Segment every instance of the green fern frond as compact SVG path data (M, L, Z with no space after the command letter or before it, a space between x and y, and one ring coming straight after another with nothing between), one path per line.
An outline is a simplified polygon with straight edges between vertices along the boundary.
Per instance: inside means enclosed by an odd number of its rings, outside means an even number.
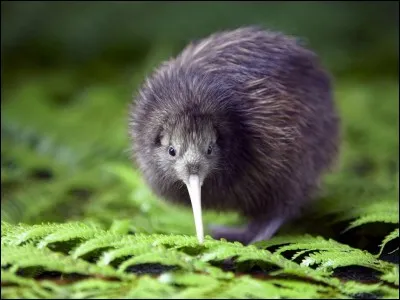
M295 235L281 235L275 236L272 238L268 240L261 241L254 243L255 246L259 248L269 248L275 246L294 243L307 243L307 242L320 240L323 238L319 237L316 238L311 235L307 234L299 236Z
M124 241L121 242L121 236L113 232L108 232L100 236L95 237L87 241L82 243L75 248L71 253L73 258L77 258L82 256L94 250L102 248L113 247L115 248L119 245L123 244L123 242L131 239L131 236L123 236ZM134 243L131 243L131 246L134 246Z
M38 243L37 247L40 248L46 247L48 244L58 242L66 241L75 239L86 240L98 235L100 235L105 232L105 231L91 224L77 223L65 223L58 226L57 230L53 230L53 232L45 237Z
M321 296L320 291L331 289L320 285L311 285L304 283L293 281L293 285L288 284L285 286L285 280L280 279L267 281L254 279L249 276L241 276L235 277L230 280L222 280L218 281L211 277L205 276L201 274L192 274L177 273L173 274L166 274L162 275L162 280L169 283L188 286L185 290L177 294L177 298L232 298L236 299L255 298L281 298L294 296L294 298L305 297L304 292L307 287L310 292L309 294L317 295L317 298ZM302 289L297 290L298 286L302 286Z
M361 284L357 282L351 281L343 283L342 284L341 291L348 295L360 295L364 294L369 293L375 294L377 298L389 299L399 299L399 294L397 289L397 291L386 286L380 283L374 284Z
M380 250L378 254L376 255L379 257L381 255L384 248L387 243L397 238L399 238L399 229L397 228L385 237L382 242L380 246Z
M397 224L399 222L399 218L397 213L392 211L393 212L384 211L386 212L378 212L367 214L369 215L362 216L351 222L348 227L344 230L344 232L356 227L360 226L365 224L378 222L387 223Z
M292 260L294 260L308 252L314 252L303 258L301 265L306 267L314 265L319 265L317 269L318 270L329 273L335 268L353 265L358 265L378 270L379 271L384 272L391 268L391 264L380 260L368 252L339 243L331 239L327 240L321 237L313 237L309 235L299 237L293 236L284 237L284 236L274 238L269 241L258 243L258 247L269 247L281 244L289 244L279 247L273 254L280 254L286 251L295 250L301 250L292 255Z
M346 256L350 262L360 265L367 265L386 272L382 280L389 281L394 279L393 264L377 265L378 260L373 256L358 250L331 240L311 236L277 237L269 241L258 243L258 247L284 244L273 253L255 246L244 246L240 244L214 240L209 237L200 246L194 236L157 234L149 235L140 233L132 235L128 235L82 223L30 225L12 225L5 222L1 238L6 237L2 246L2 266L10 266L10 271L15 272L29 267L61 272L65 274L74 273L99 277L118 278L121 282L110 282L94 278L48 289L44 287L45 282L29 281L36 284L35 289L22 282L16 287L8 287L2 295L20 295L41 298L62 297L66 295L78 298L117 297L188 297L195 296L201 298L211 297L218 298L228 297L237 298L250 297L259 299L263 295L279 298L297 298L307 296L317 298L329 298L329 294L338 297L348 297L354 291L371 291L359 283L352 289L342 284L338 279L328 277L330 268L349 264L339 259ZM249 261L262 262L276 266L280 269L270 273L271 279L266 281L240 276L211 265L230 258L236 263ZM129 267L149 263L159 263L165 266L178 266L175 271L163 274L157 279L149 277L137 277L128 273ZM289 250L318 250L307 257L320 266L317 270L309 269L304 262L300 265L284 257L280 254ZM50 248L52 243L66 243L72 239L78 239L78 244L68 255L55 252ZM312 279L314 283L307 283L296 280L281 279L274 276L289 276ZM100 258L91 263L81 258L94 250ZM393 294L393 290L384 288L379 285L373 289L384 295ZM116 260L121 261L115 269L109 265ZM185 279L183 274L193 274ZM178 284L179 288L172 286L172 283ZM329 265L333 258L334 263Z
M317 204L316 212L323 215L327 213L331 214L334 213L337 217L332 221L335 223L337 222L353 220L352 225L347 230L367 223L380 222L391 223L395 224L399 222L399 204L396 196L391 189L390 193L386 192L385 198L380 197L368 198L366 199L362 197L355 198L350 199L347 197L327 199ZM356 221L361 218L363 219L360 221Z
M1 257L1 265L5 267L11 264L11 268L10 270L14 272L21 268L36 267L41 267L48 271L56 271L64 273L77 273L87 275L99 274L105 276L121 278L131 277L131 275L118 273L112 268L107 266L99 267L80 259L74 259L60 253L56 253L46 248L42 249L39 249L30 244L19 246L2 246Z
M112 224L111 223L110 231L113 232L120 234L126 234L129 232L131 225L131 220L121 219L123 220L114 220Z
M16 288L12 287L2 287L1 291L2 295L5 299L53 299L50 292L49 292L44 289L34 289L31 287L20 287Z
M270 282L280 289L285 289L282 296L286 298L292 299L298 297L299 292L304 293L304 298L330 298L330 295L335 292L332 287L328 285L324 285L316 283L307 283L296 280L282 279L272 279ZM337 293L334 298L349 298L343 293Z
M284 289L281 289L267 281L265 282L257 281L246 275L239 278L226 284L227 285L220 295L224 298L242 299L253 298L259 299L264 298L281 298L284 293Z
M57 242L66 241L77 238L82 239L87 239L98 234L101 229L92 224L88 224L75 222L70 222L61 224L53 223L29 226L20 223L18 226L14 226L6 232L2 233L2 244L7 245L19 245L26 242L41 240L38 246L40 249L48 245L46 244Z
M67 294L71 295L71 298L77 299L100 298L113 299L123 297L126 292L130 287L132 285L132 281L124 281L120 282L106 281L99 279L89 278L72 284L68 287L69 293Z
M193 259L192 257L181 252L171 250L165 251L165 249L157 250L153 249L151 252L147 251L148 252L136 256L129 259L123 262L118 268L118 272L124 272L129 266L137 264L150 263L160 263L164 265L171 266L178 266L185 270L192 271L194 266L190 263Z
M162 274L159 278L160 281L171 284L172 283L180 285L191 286L191 287L204 286L212 285L219 282L214 277L206 275L207 274L192 273L180 272L179 272L172 273L166 273Z
M259 249L254 246L250 246L244 247L239 243L231 243L223 242L221 243L216 243L211 245L207 250L203 252L200 258L201 260L206 262L211 261L222 261L230 258L234 258L235 262L258 261L277 266L288 272L299 272L296 274L300 274L304 275L308 270L302 268L295 263L287 259L280 255L274 254L267 250ZM315 272L314 273L315 276L320 275Z
M134 285L132 285L130 290L127 293L126 297L132 299L155 298L173 298L177 290L178 289L173 286L165 283L157 279L154 279L149 276L145 275Z
M318 270L329 272L336 268L355 265L362 266L384 272L391 268L391 264L381 261L377 260L373 255L361 250L355 249L350 250L348 249L332 249L324 252L320 251L311 254L302 260L301 265L307 266L311 266L316 264L319 265L317 269Z
M165 235L152 235L152 236L143 234L127 235L121 235L115 232L104 231L103 234L97 236L87 241L82 243L76 248L72 252L72 256L76 258L84 255L94 250L102 248L116 248L120 249L126 247L133 247L132 251L135 251L135 247L138 251L145 251L149 248L154 248L163 244L158 241ZM180 241L186 239L177 239Z
M145 254L152 250L150 246L145 244L145 245L140 244L138 245L132 245L120 247L120 248L107 251L104 252L98 261L98 265L108 265L115 260L119 258L134 256ZM156 248L161 249L161 246Z
M262 299L263 298L290 298L325 298L324 294L332 290L332 288L317 284L312 284L291 280L279 279L281 280L265 280L267 281L256 280L246 275L239 278L229 283L229 287L221 294L222 297L239 299L252 298ZM336 293L336 297L341 298L342 295Z
M25 233L24 232L30 228L30 227L26 225L20 224L17 226L11 224L7 222L2 220L1 223L1 245L13 244L17 244L19 240L19 236L20 236Z
M399 285L399 266L397 265L395 266L393 266L392 269L381 276L381 279L388 282L395 284L395 285Z
M7 271L1 270L1 275L2 283L7 281L8 285L2 287L2 297L9 298L22 298L41 299L52 299L52 291L49 291L50 287L44 287L38 282L30 278L19 276L14 273ZM13 287L8 287L11 285L17 285L18 287L17 289Z

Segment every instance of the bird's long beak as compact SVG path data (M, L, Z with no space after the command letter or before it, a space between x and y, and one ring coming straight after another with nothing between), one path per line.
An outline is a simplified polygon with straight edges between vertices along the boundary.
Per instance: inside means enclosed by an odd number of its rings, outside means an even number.
M203 223L202 219L201 198L201 185L200 180L198 175L190 175L189 178L188 182L186 184L189 194L191 202L194 217L195 225L197 236L199 243L203 243L204 239Z

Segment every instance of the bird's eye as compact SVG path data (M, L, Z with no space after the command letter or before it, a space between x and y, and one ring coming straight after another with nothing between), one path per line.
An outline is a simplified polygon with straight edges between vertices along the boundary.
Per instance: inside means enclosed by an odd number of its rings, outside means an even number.
M211 144L208 148L207 153L209 156L212 152L212 148Z
M168 151L171 156L175 156L176 154L175 150L171 145L168 150Z

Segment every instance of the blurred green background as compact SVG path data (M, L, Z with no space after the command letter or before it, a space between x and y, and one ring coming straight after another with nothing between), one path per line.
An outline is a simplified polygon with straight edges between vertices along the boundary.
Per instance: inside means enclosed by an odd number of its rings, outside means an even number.
M128 105L138 86L152 69L163 60L175 55L192 39L197 39L219 30L254 24L298 36L317 52L334 77L336 99L342 118L343 144L338 172L327 181L331 188L326 192L329 197L390 197L397 197L398 161L398 2L381 1L333 2L177 2L92 2L2 1L1 7L2 97L1 101L2 133L2 218L15 222L20 221L33 223L42 221L87 218L107 223L116 218L132 219L135 204L139 213L134 222L137 230L176 232L193 232L191 217L181 219L181 227L167 214L162 218L159 213L152 219L151 209L146 205L149 194L138 173L135 177L138 183L132 197L126 196L132 192L132 186L125 186L107 174L101 167L111 163L117 163L127 167L124 174L129 177L131 167L127 129Z
M3 59L7 67L12 69L30 65L45 67L58 63L65 64L83 64L97 60L114 64L137 65L156 47L169 47L172 54L178 52L189 40L199 38L218 30L252 24L261 24L273 29L300 36L314 49L318 52L336 74L358 72L362 74L397 74L398 40L398 2L381 1L295 2L288 1L254 2L179 2L140 1L136 2L94 2L78 1L50 3L46 1L3 1L1 5L2 15L1 43Z

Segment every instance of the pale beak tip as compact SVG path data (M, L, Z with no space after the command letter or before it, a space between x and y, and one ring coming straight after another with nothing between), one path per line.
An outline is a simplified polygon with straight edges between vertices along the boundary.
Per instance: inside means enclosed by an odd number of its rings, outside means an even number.
M196 175L191 175L187 184L186 183L191 202L194 218L196 230L197 238L201 245L204 241L204 237L202 217L201 202L201 184L198 176Z
M198 236L198 240L200 244L203 244L204 242L204 237L202 236Z

